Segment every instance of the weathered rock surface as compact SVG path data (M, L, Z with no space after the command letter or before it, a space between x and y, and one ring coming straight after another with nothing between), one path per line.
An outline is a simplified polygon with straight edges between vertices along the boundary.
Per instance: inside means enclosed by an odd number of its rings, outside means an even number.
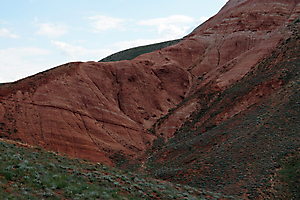
M133 156L145 150L147 142L151 141L154 137L145 131L158 118L165 114L167 110L179 103L190 86L189 74L180 68L172 69L167 67L153 66L152 62L144 60L139 60L134 63L126 61L108 64L91 62L85 63L70 63L11 84L1 86L1 122L2 136L41 146L68 154L74 157L86 158L93 161L110 162L108 157L117 152L123 152L127 155Z
M0 86L0 126L1 136L62 152L74 157L84 158L96 162L103 162L111 164L111 157L121 152L125 155L133 157L146 150L147 146L157 136L150 134L147 130L161 117L200 88L209 87L217 91L223 90L240 79L253 67L276 49L279 44L290 34L280 31L300 14L300 1L276 0L230 0L218 14L196 29L181 42L172 46L140 56L130 61L123 61L103 63L92 62L82 63L69 63L22 80ZM198 105L197 101L190 100L176 111L157 128L157 133L161 133L169 139L185 120ZM237 105L236 110L227 113L237 113L242 107Z
M253 0L230 0L221 10L218 14L196 29L180 44L164 49L164 54L168 55L168 49L173 48L181 49L186 45L190 49L198 50L198 52L191 52L185 56L186 61L181 61L182 67L188 71L193 79L193 85L190 94L202 88L212 88L217 91L221 91L242 78L255 66L274 51L291 33L282 30L298 17L300 13L300 1L274 0L257 1ZM162 132L169 137L172 137L173 133L179 128L182 123L182 118L186 119L191 114L192 110L188 109L182 109L182 105L179 111L175 110L169 120L165 120L157 129L158 132ZM192 99L183 105L183 107L201 107L198 103L199 99ZM230 111L230 117L245 109L242 105L237 105L234 111ZM252 99L246 100L253 104L259 100L259 98L248 97ZM226 116L221 122L229 118ZM177 124L175 118L178 114ZM178 63L178 59L183 57L177 56ZM176 56L172 59L176 60ZM183 50L180 50L182 55ZM186 110L186 112L181 111Z
M215 91L210 87L202 88L182 103L188 104L196 99L199 104L197 108L168 142L160 149L157 141L154 142L154 147L159 150L150 152L142 165L147 166L145 172L161 179L224 193L228 195L236 195L243 199L299 199L299 193L293 192L298 189L289 189L299 185L285 183L295 177L295 181L299 175L296 170L292 170L293 177L284 172L283 161L292 159L299 160L300 138L299 126L300 112L300 78L299 74L300 68L300 56L300 20L296 20L288 25L282 32L292 32L291 36L284 41L276 50L240 80L223 91ZM172 121L174 111L173 109L167 123ZM182 106L177 108L180 113ZM292 165L297 165L295 160Z

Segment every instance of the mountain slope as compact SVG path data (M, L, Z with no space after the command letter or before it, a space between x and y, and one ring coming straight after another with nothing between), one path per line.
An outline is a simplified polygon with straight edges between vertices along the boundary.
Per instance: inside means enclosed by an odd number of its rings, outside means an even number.
M158 136L162 136L168 139L172 138L174 133L196 109L203 109L217 98L220 93L242 78L256 65L272 53L292 32L281 31L300 14L299 1L275 0L266 0L262 1L252 0L230 0L218 14L210 19L177 44L149 53L141 55L130 61L106 62L69 63L13 83L5 84L0 86L0 135L9 139L18 140L68 154L73 157L84 158L94 162L103 162L111 165L115 164L115 155L120 154L127 158L135 159L146 151ZM218 124L207 124L207 130L229 119L247 107L239 105L218 120ZM207 105L197 100L198 96L194 95L196 91L203 93L203 97ZM247 105L251 105L258 100L254 98ZM150 128L154 132L147 132ZM275 83L274 89L278 88Z
M153 51L161 49L178 43L182 40L181 39L177 39L177 40L168 41L154 44L136 47L128 49L115 53L100 60L99 62L111 62L125 60L131 60L143 54L153 52Z
M277 50L249 72L245 77L222 92L209 93L210 97L200 90L196 92L196 99L205 105L197 110L187 119L185 123L166 144L161 150L149 154L149 159L145 160L146 172L160 178L230 194L237 194L244 198L276 199L299 198L299 180L293 177L299 177L299 170L291 168L288 177L284 178L280 171L287 167L283 162L294 158L294 166L300 166L296 164L299 157L300 143L300 128L299 124L300 114L300 78L299 74L300 68L300 35L299 31L300 20L296 19L285 31L292 32L292 36L282 43ZM234 115L227 120L221 119L229 115Z
M211 90L207 93L214 93L214 91L222 91L239 80L248 73L251 69L274 51L282 41L289 37L290 33L282 30L294 20L299 14L300 8L299 1L287 1L281 0L277 1L229 1L219 13L189 35L187 41L193 40L198 42L203 45L204 49L196 61L187 68L193 78L193 86L189 94L191 94L200 89L204 91ZM203 106L196 101L190 100L177 110L173 110L171 117L156 127L158 133L162 132L168 137L172 137L173 134L181 125L196 107ZM223 120L232 116L230 115ZM233 113L238 111L231 111Z
M176 184L147 177L115 169L99 163L97 164L78 159L71 159L70 157L36 147L1 139L0 142L0 150L1 154L0 161L0 195L2 199L28 199L32 200L43 199L107 199L111 200L138 199L179 199L183 198L194 199L202 199L206 197L230 199L234 197L229 197L185 185Z

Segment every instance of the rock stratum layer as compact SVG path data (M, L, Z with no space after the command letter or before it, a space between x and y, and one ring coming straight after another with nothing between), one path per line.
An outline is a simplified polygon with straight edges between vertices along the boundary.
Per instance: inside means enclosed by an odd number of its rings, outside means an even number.
M69 63L21 80L12 83L2 84L0 88L0 125L1 137L22 141L33 145L37 145L75 157L87 159L94 162L103 162L111 165L115 153L121 153L128 157L136 157L145 151L158 134L169 140L196 108L203 106L199 101L193 100L192 95L199 90L215 92L221 92L245 76L257 64L272 53L291 33L284 29L300 15L300 0L294 0L230 0L219 13L197 28L179 43L166 48L142 55L132 60L103 63L93 62L85 62ZM226 117L219 118L221 122L230 118L248 106L253 104L257 101L254 94L248 97L247 104L236 105L232 110L228 110ZM191 99L172 111L181 101ZM156 135L146 130L151 128L156 131ZM279 84L274 83L273 89Z

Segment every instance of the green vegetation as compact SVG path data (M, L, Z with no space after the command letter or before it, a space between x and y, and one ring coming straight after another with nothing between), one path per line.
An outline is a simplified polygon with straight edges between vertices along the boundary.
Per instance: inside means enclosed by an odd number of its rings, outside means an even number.
M0 193L1 199L101 199L169 199L181 199L185 198L192 199L204 199L205 192L199 189L182 185L174 184L164 181L160 181L144 176L122 171L102 164L96 164L78 159L72 159L64 155L62 155L39 148L30 148L19 146L13 143L7 143L0 140Z
M282 181L275 184L275 189L279 191L280 195L281 198L286 197L289 199L300 199L300 151L295 151L297 152L293 152L288 155L283 159L278 162L279 164L278 168L279 167L281 167L277 174L278 178Z
M107 57L100 60L99 62L108 62L126 60L131 60L143 54L153 52L153 51L161 49L178 43L182 40L180 39L176 39L178 40L173 40L159 43L148 45L132 48L122 51L115 53Z
M162 137L158 136L157 139L156 138L153 142L152 149L152 151L159 150L161 150L165 145L165 139Z

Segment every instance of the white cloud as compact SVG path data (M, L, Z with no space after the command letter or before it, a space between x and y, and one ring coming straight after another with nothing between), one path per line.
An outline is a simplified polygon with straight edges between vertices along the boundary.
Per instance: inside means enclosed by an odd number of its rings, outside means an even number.
M162 18L157 18L137 21L118 18L108 16L104 15L98 15L87 18L94 21L90 24L94 27L94 32L102 32L106 31L110 29L115 29L123 31L127 30L124 24L129 22L134 23L138 26L130 30L141 30L141 29L145 30L145 26L154 27L158 34L160 38L149 40L142 39L131 41L126 41L117 43L113 45L119 49L124 49L129 48L134 46L145 45L147 41L155 43L155 42L159 41L159 42L167 40L177 39L182 37L186 35L196 26L202 23L208 19L208 17L202 17L197 20L191 17L183 15L173 15L168 17ZM149 31L153 31L153 28L150 28Z
M35 47L23 47L21 48L16 48L0 49L0 73L1 77L0 78L0 82L8 82L17 80L33 74L40 70L43 66L41 66L41 64L38 58L41 56L49 54L51 52L48 50Z
M89 19L95 21L90 24L94 27L94 32L101 32L106 31L110 29L126 30L123 24L127 21L125 19L117 18L112 17L103 15L97 15L95 16L87 18Z
M156 29L160 36L160 38L152 39L139 39L131 41L126 41L118 42L112 45L112 46L117 48L117 51L139 46L152 44L167 41L165 40L177 39L182 37L186 35L198 25L204 22L210 18L208 17L202 17L197 20L194 19L190 17L182 15L175 15L164 18L159 18L147 20L142 20L137 22L137 25L152 26L156 27Z
M198 21L200 23L202 23L208 20L210 18L208 17L200 17Z
M1 77L0 78L0 83L3 83L8 82L6 80Z
M38 35L42 35L46 36L50 38L53 38L58 37L68 32L68 30L67 26L62 24L56 25L55 25L51 23L42 23L38 24L40 27L40 29L34 34ZM35 17L35 21L37 20Z
M8 29L4 28L0 29L0 36L14 38L19 38L18 35L14 34L11 33Z
M174 15L164 18L158 18L146 20L142 20L136 23L139 25L154 26L156 27L159 34L160 35L166 39L173 39L181 37L188 33L188 29L189 30L195 25L195 21L193 18L183 15Z
M76 58L78 54L79 55L85 54L85 49L81 47L77 46L75 46L68 44L64 42L55 41L51 41L52 44L56 46L56 48L60 50L63 55L74 58Z
M115 51L108 49L91 49L93 50L83 48L83 47L71 45L67 43L58 41L51 41L51 42L56 48L60 50L61 54L70 58L74 60L77 59L82 60L80 61L87 60L92 60L99 59L103 57L107 56L113 53Z

